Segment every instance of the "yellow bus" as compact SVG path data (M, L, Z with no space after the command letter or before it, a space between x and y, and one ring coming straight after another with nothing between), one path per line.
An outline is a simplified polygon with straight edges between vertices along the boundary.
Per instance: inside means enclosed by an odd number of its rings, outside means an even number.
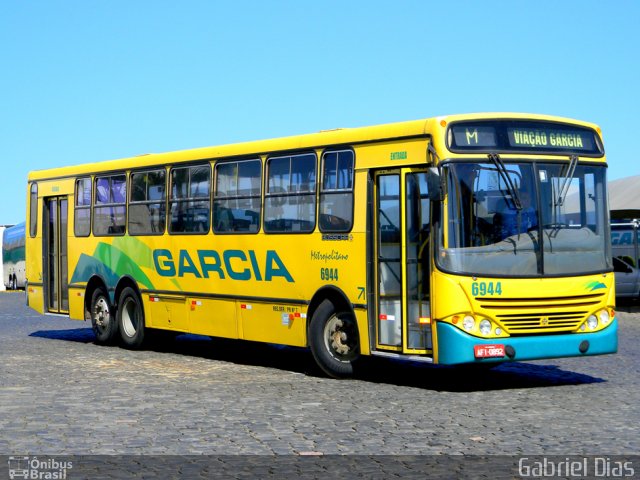
M374 355L444 364L497 364L501 362L612 353L618 350L606 181L606 162L600 128L590 123L551 116L493 113L456 115L361 128L331 130L313 134L136 157L33 172L28 177L27 261L28 303L38 312L91 322L98 343L120 342L126 348L140 348L155 329L307 347L321 368L332 377L349 377L360 357Z

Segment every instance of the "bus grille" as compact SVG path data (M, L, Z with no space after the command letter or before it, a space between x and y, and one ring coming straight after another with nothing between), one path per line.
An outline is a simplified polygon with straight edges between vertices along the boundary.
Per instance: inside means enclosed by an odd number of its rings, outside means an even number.
M595 294L567 297L531 298L498 298L476 297L483 311L490 315L503 326L506 333L513 335L524 334L556 333L576 330L579 326L602 300L605 294Z

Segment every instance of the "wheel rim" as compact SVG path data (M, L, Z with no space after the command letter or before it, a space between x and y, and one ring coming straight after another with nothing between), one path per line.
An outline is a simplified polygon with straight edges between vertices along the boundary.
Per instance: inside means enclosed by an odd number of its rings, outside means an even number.
M110 309L106 300L104 297L99 297L94 307L94 314L93 318L96 326L101 330L103 330L107 328L111 321Z
M327 351L338 361L347 363L353 360L357 355L357 337L355 330L351 321L347 319L342 319L334 315L325 323L324 334L324 341Z
M129 337L134 337L138 329L138 324L137 307L136 302L129 298L125 302L123 306L122 315L122 327L125 334Z

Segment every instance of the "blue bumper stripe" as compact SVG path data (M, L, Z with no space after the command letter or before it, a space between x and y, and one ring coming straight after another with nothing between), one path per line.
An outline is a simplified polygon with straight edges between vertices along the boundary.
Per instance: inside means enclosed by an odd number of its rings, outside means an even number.
M566 334L486 339L474 337L447 323L437 323L438 363L444 364L474 363L480 361L474 357L474 345L491 344L501 344L512 347L515 351L515 357L482 359L481 362L519 361L551 358L600 355L616 352L618 343L617 335L618 327L617 319L614 319L610 325L603 330L593 333ZM590 344L588 350L584 353L580 352L579 347L582 341L586 341Z

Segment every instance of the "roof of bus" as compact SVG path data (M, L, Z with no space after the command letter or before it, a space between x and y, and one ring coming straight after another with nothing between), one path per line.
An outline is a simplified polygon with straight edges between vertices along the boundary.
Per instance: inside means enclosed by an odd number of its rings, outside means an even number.
M548 115L502 112L447 115L416 120L362 127L325 130L316 133L262 140L168 152L156 154L146 154L125 158L29 172L28 180L37 180L94 173L98 171L110 171L153 166L158 164L187 162L196 160L255 155L279 151L291 151L337 145L345 145L428 135L443 131L447 124L456 121L478 119L522 119L550 121L580 125L594 129L600 134L600 129L596 124L573 119Z

